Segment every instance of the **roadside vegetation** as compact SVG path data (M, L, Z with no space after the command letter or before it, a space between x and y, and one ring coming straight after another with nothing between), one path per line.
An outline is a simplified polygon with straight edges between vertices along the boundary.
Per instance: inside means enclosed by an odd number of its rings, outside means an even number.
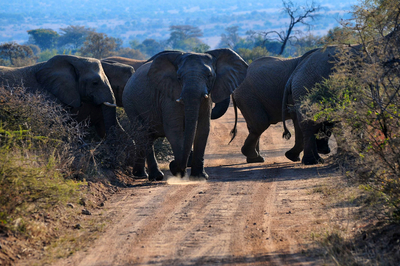
M357 186L363 191L364 199L359 203L362 207L357 215L360 223L365 225L351 240L342 232L335 231L328 233L322 241L329 251L331 257L339 265L396 265L400 260L400 178L400 118L399 114L400 100L400 4L394 1L372 1L366 0L354 8L354 20L343 21L343 29L331 35L329 44L338 45L339 51L336 56L335 71L330 78L315 87L301 106L303 113L315 121L330 121L335 123L334 134L338 143L337 162L341 165L350 185ZM354 50L349 44L362 44L361 50Z
M24 256L36 260L48 261L54 258L66 256L81 248L84 243L81 239L90 240L104 225L101 217L93 217L89 214L93 209L101 208L108 197L129 184L129 179L124 177L129 170L127 166L133 151L127 150L132 147L126 134L122 134L111 143L100 139L96 135L94 129L89 128L85 122L78 124L64 108L48 99L45 95L28 93L22 88L8 88L0 87L0 262L4 265L12 265ZM121 123L126 123L127 118L120 109L119 116Z

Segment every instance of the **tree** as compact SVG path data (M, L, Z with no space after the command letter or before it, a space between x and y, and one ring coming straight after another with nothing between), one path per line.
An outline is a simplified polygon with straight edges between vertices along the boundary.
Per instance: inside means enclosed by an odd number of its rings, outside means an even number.
M240 48L238 50L238 54L249 64L251 63L258 58L270 55L266 48L264 47L257 46L252 49Z
M164 50L164 45L163 45L159 42L153 39L145 39L142 43L145 54L146 54L151 57L152 56Z
M174 49L186 51L193 51L193 49L201 44L203 42L198 38L204 35L203 34L201 30L197 27L192 26L188 25L173 25L175 26L170 26L170 39L169 37L168 42L171 46L173 50Z
M90 32L87 38L82 47L78 50L81 55L95 58L100 59L111 55L111 52L115 50L117 46L117 43L115 38L109 37L105 34L102 33Z
M9 66L13 66L17 67L31 65L35 63L37 59L32 50L29 46L25 45L20 45L15 42L8 42L10 43L6 43L0 44L0 55L1 65Z
M210 49L210 46L204 43L201 43L195 47L193 47L193 52L200 53L204 53Z
M138 50L126 47L124 48L122 48L114 52L113 51L113 55L118 56L135 59L143 60L147 57L144 55Z
M59 34L55 31L51 29L37 29L33 30L29 30L27 31L30 36L31 42L33 39L33 43L39 46L41 50L49 49L54 48L58 40L59 36Z
M230 48L234 50L235 50L236 45L240 42L241 39L239 35L238 36L238 31L239 27L237 26L230 26L232 27L228 27L224 30L228 33L227 34L223 33L221 35L221 40L219 44L219 47L224 48Z
M58 41L58 46L61 47L65 46L69 46L73 49L77 49L81 47L88 36L91 32L95 32L95 30L91 28L85 28L85 26L72 26L72 25L65 28L60 28L61 34Z
M301 6L295 6L292 1L287 1L283 0L283 13L285 13L290 17L290 21L287 29L279 32L278 31L258 32L260 33L253 32L253 34L257 34L263 36L264 40L276 40L281 43L281 47L278 55L282 55L288 42L297 38L294 36L292 36L293 33L298 35L302 32L298 30L296 31L293 30L295 26L300 23L309 27L310 29L311 25L307 20L314 20L318 17L316 13L322 8L320 6L315 4L315 2L312 2L311 5ZM272 35L273 37L269 37Z

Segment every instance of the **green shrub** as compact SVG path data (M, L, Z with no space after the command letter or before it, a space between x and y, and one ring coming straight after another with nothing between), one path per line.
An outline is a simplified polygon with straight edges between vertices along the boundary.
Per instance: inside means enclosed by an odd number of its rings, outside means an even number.
M335 134L341 154L352 161L347 163L347 173L354 180L361 182L372 191L379 194L386 202L386 206L380 209L385 217L400 221L400 89L400 82L398 58L400 58L400 51L398 47L399 32L395 29L392 33L377 29L374 33L363 32L364 38L368 37L368 41L359 53L349 52L348 46L339 46L340 50L337 55L336 70L328 80L316 85L302 104L301 109L302 113L309 118L319 122L326 120L339 122Z

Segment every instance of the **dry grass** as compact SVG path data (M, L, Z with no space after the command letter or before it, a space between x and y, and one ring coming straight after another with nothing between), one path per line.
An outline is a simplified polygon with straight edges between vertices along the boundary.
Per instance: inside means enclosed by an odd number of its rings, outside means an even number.
M47 99L45 95L28 93L22 88L0 88L0 260L1 265L13 265L16 261L28 258L30 262L40 265L55 258L67 256L84 247L87 241L92 241L96 236L96 232L101 232L108 221L100 216L88 216L82 214L82 209L95 210L101 208L109 196L117 191L120 184L113 171L124 169L134 160L134 145L125 132L114 131L112 140L99 140L85 124L77 124L62 107Z

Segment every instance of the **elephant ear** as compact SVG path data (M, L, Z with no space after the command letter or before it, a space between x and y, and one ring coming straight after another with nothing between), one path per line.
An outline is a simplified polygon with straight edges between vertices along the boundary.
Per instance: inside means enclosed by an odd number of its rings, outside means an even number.
M147 75L150 83L150 86L164 94L168 97L175 100L180 97L180 90L181 86L177 76L177 67L179 59L183 54L183 52L174 51L170 52L161 53L154 57Z
M213 102L217 103L222 101L229 97L236 88L242 83L245 78L247 71L248 65L237 53L230 49L218 49L206 52L211 55L216 59L215 66L216 78L214 86L211 90L211 94Z
M63 103L69 106L76 108L81 105L81 100L80 95L78 89L78 71L70 61L65 55L59 55L55 56L46 62L36 73L36 79L41 86L47 91L51 93Z

